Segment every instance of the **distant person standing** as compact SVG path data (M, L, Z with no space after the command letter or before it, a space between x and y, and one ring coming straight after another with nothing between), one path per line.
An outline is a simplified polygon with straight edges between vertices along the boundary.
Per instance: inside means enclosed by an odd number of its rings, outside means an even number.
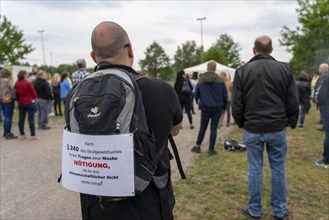
M35 89L31 82L30 83L27 79L27 72L23 70L20 70L17 76L18 80L15 85L15 89L17 94L19 107L19 120L18 124L20 133L20 139L26 139L24 126L26 114L28 115L28 121L30 130L31 140L36 140L40 139L40 136L36 136L34 118L35 118L36 106L35 102L37 97L37 94Z
M196 87L196 80L192 77L191 79L189 75L187 75L187 78L190 82L192 86L192 94L190 99L191 105L190 103L191 107L191 110L192 114L195 114L194 105L195 89Z
M77 84L90 74L90 73L86 71L86 61L83 59L78 59L76 62L76 64L78 68L78 70L76 72L72 73L72 84L73 86Z
M192 117L191 108L191 104L190 100L192 95L192 92L193 88L190 81L186 78L186 74L185 74L184 70L177 72L176 79L174 87L179 99L180 104L183 112L184 108L185 110L186 115L187 114L190 125L190 129L194 129L193 121Z
M35 89L37 93L36 105L38 113L38 128L41 129L51 129L49 128L51 127L47 126L48 122L48 105L49 101L53 98L51 93L51 89L49 84L47 81L47 77L48 77L46 73L42 71L39 71L37 75L37 79L35 80L33 84Z
M210 120L210 137L208 153L210 155L216 154L215 146L217 137L217 129L220 117L222 113L226 107L227 103L227 93L224 81L215 73L216 69L216 62L210 61L207 65L207 72L201 75L195 90L195 97L201 111L201 116L200 127L197 139L196 144L191 150L192 152L197 153L201 153L201 145L205 135L206 130Z
M329 168L329 97L329 68L328 64L324 63L319 66L319 71L321 74L320 78L318 80L318 84L317 89L315 93L315 100L322 112L323 125L325 133L324 145L323 158L322 160L316 160L314 164L323 168Z
M285 160L287 151L286 132L286 127L295 128L298 120L299 110L296 83L291 69L288 64L277 61L269 55L272 51L272 40L267 36L260 36L255 40L253 51L255 55L248 63L237 70L235 75L232 100L232 111L235 121L240 128L244 128L244 141L247 150L248 164L248 177L249 205L241 208L242 213L252 219L260 219L262 212L262 200L263 182L262 178L263 168L263 159L264 145L266 147L272 174L271 181L271 204L274 215L274 219L285 219L289 214L288 210L286 206L287 200L287 190L285 172Z
M297 83L298 98L299 96L300 113L299 128L303 128L304 127L304 123L305 115L308 114L309 110L311 106L310 102L311 90L310 86L309 75L304 71L299 75Z
M71 86L69 82L69 73L67 72L63 72L61 76L60 89L60 98L61 100L64 104L65 107L66 98L68 94L71 89Z
M231 112L231 105L232 91L233 89L231 81L228 75L225 71L222 71L220 74L220 76L224 81L226 87L227 93L227 104L225 109L226 109L223 113L220 119L220 120L218 128L220 128L223 126L223 122L225 114L226 113L227 120L226 125L228 127L230 126Z
M59 116L58 115L62 116L61 103L60 92L61 92L60 88L61 76L60 77L59 73L55 73L52 78L51 85L54 97L54 101L53 104L54 106L55 116Z
M15 139L18 137L11 132L13 115L14 109L14 101L11 96L11 94L13 91L13 86L11 82L12 74L8 69L4 68L0 70L0 104L4 114L3 125L3 137L8 140L11 139Z
M27 79L28 81L32 83L36 80L37 76L37 72L34 68L31 73L29 75Z
M311 96L314 100L315 93L314 88L316 84L319 77L319 73L317 70L316 73L315 71L311 81Z

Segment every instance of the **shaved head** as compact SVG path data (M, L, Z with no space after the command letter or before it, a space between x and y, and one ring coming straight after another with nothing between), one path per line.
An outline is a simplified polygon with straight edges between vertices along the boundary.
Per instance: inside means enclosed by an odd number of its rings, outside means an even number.
M272 41L270 37L265 35L257 37L254 43L254 53L257 54L270 54L272 51L273 50L272 45Z
M129 38L125 30L121 26L114 22L108 21L104 21L97 25L94 29L92 33L91 39L91 43L92 49L97 59L100 60L110 59L116 57L120 57L124 54L125 48L129 46L130 44Z

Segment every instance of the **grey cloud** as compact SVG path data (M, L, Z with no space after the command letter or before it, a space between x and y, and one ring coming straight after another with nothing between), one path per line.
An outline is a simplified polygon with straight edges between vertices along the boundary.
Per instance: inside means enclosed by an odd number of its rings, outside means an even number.
M73 0L65 1L59 0L61 1L21 1L20 4L31 5L36 6L42 8L53 10L55 9L58 10L72 10L77 11L75 10L89 9L93 7L104 8L104 7L109 8L117 8L122 7L123 2L121 1L81 1Z

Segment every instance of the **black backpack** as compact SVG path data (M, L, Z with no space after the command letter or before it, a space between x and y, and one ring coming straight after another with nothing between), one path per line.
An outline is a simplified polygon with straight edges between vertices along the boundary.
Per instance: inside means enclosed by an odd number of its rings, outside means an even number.
M225 140L224 144L224 148L223 149L227 151L240 152L246 150L246 146L243 144L236 142L238 141L232 140Z
M155 139L151 131L147 125L142 99L136 80L136 76L122 69L116 68L112 68L97 71L91 74L73 88L67 97L65 109L65 116L67 125L66 129L74 133L93 135L108 135L129 133L133 133L134 147L134 158L135 192L133 196L135 196L142 192L149 184L152 179L155 172L161 156L156 150ZM115 200L128 198L117 198L116 196Z

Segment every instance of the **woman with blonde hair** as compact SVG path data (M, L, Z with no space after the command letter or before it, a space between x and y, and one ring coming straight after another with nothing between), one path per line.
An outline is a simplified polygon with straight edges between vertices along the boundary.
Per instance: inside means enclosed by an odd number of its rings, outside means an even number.
M59 116L58 115L62 116L61 104L60 91L61 91L60 89L61 77L59 73L55 73L52 78L51 85L53 93L54 99L53 105L54 105L55 116Z
M226 112L227 121L226 126L228 127L230 126L231 110L231 101L233 88L229 76L225 71L221 71L219 76L223 79L226 87L227 93L227 104L226 109L223 113L220 119L220 120L218 128L220 128L223 126L223 122L225 114Z

